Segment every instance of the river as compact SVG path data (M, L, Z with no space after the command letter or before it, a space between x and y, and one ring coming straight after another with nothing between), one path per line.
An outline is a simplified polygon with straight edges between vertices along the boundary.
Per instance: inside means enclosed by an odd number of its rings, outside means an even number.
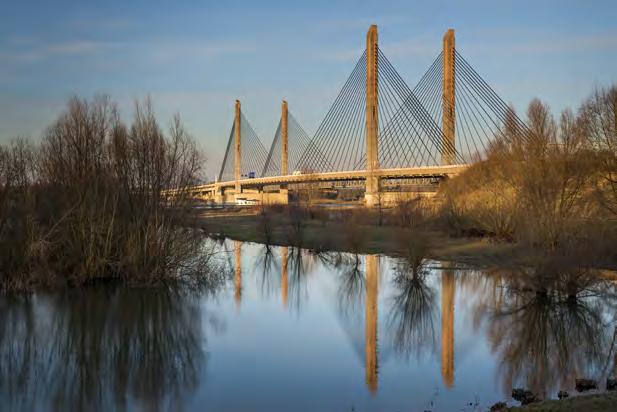
M200 287L133 287L110 285L0 297L0 410L63 410L388 411L484 411L497 401L509 400L514 386L529 389L545 398L555 398L560 389L574 394L575 378L593 378L602 382L617 369L615 354L615 284L602 281L586 281L564 290L535 291L515 273L477 270L429 260L417 267L402 259L373 255L366 256L336 253L314 253L301 249L235 242L207 240L213 270L223 280Z

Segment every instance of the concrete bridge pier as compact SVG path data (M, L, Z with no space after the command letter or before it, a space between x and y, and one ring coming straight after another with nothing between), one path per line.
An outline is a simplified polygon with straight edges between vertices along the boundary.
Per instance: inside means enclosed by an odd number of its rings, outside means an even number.
M378 205L380 198L379 194L380 188L380 178L374 174L379 168L378 133L378 34L376 25L372 25L367 33L366 44L366 108L365 119L366 141L366 171L365 202L366 206L371 207Z
M218 186L220 187L217 187L215 192L214 199L215 203L219 204L223 204L228 203L233 199L230 199L230 193L225 188Z

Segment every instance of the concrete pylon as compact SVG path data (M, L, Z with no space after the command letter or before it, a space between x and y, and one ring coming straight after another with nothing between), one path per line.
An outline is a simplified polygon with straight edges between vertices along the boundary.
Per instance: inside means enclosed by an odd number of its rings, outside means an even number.
M456 280L455 275L452 270L443 269L441 277L441 372L443 381L446 388L451 388L454 384L454 375L455 371L454 362L454 312L455 294Z
M456 157L455 132L455 34L453 29L449 29L443 37L443 73L442 96L442 129L444 141L442 143L442 165L450 165L454 163Z
M235 148L234 165L235 193L237 194L241 193L241 186L239 182L241 179L241 105L239 100L236 100L235 105L234 130L234 146Z
M283 99L281 109L281 175L285 176L289 174L288 167L288 106L287 102Z
M379 273L379 255L367 255L365 263L366 290L365 303L365 381L369 391L373 394L377 392L378 386L378 353L377 349L378 331L378 295Z
M375 175L375 171L379 169L378 134L378 33L376 25L371 25L366 37L366 108L365 119L366 141L366 177L365 200L366 205L370 207L377 205L378 200L379 182L379 177Z
M284 176L289 174L288 163L288 105L286 100L283 99L281 107L281 175ZM288 187L285 183L279 186L279 192L282 197L281 203L287 204L288 200Z

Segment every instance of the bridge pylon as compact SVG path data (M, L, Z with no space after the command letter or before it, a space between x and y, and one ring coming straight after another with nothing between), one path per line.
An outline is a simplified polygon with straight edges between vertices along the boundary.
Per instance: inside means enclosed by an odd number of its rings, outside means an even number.
M378 193L380 189L379 181L379 177L375 175L375 171L379 169L378 132L378 33L376 25L371 25L367 33L366 42L366 89L365 122L366 144L366 174L365 201L366 205L371 207L377 205L379 198Z
M280 173L283 177L289 174L288 157L288 105L286 100L283 100L281 107L281 136L281 169ZM279 193L281 194L282 198L286 199L284 203L287 203L288 199L288 186L283 184L279 188Z
M289 174L288 165L288 106L287 101L283 100L281 108L281 175L285 176Z
M443 38L443 68L442 101L442 129L444 141L442 143L442 165L449 165L453 164L456 158L455 131L455 33L453 29L449 29L445 34Z
M239 100L236 100L235 105L234 130L234 146L235 148L234 165L235 193L237 194L241 193L241 188L240 181L242 177L241 174L241 104Z

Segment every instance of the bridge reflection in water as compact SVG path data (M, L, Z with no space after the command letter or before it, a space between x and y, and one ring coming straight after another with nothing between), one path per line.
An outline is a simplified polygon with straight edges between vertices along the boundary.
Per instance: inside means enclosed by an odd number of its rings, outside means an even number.
M468 289L478 281L478 274L459 277L449 263L443 263L441 269L436 272L425 267L413 270L403 261L395 288L394 304L389 306L390 323L386 324L384 331L380 333L380 299L381 267L387 258L376 255L364 255L364 274L361 269L361 258L349 254L331 253L312 253L292 247L280 247L280 292L283 305L287 308L289 289L299 288L299 282L305 281L315 262L344 272L340 286L348 296L339 296L340 304L344 306L349 305L355 312L354 301L363 303L363 357L365 384L371 394L376 394L379 388L380 357L388 356L392 349L389 339L393 336L394 351L403 354L416 350L420 357L423 351L437 346L433 331L436 316L434 296L439 289L440 302L439 306L440 322L439 334L440 350L439 359L442 384L448 390L456 387L456 368L455 311L457 287L463 287L467 295L472 294ZM480 294L476 308L481 319L487 316L487 306L493 306L492 312L501 314L503 305L516 303L507 299L502 291L504 279L510 281L510 277L503 275L497 278L481 275L480 279L493 290L482 295L482 289L474 290L474 294ZM504 317L489 318L489 326L502 325L511 315ZM602 323L599 319L593 328L576 323L576 327L586 327L601 336ZM295 292L295 311L300 309L303 295ZM538 308L538 312L545 311L551 316L553 310L549 303ZM293 256L294 276L290 280L288 272L289 263ZM512 378L507 373L503 381L508 389L512 384ZM437 286L428 278L429 274L438 276L439 282ZM495 295L497 290L500 298L495 301L487 301L487 297ZM551 369L557 374L560 368L555 364ZM576 308L585 307L582 302L578 302ZM566 339L560 335L555 339L562 341ZM594 351L601 352L594 343ZM384 347L380 342L386 339ZM528 325L527 320L520 325ZM551 354L545 354L548 360ZM546 371L539 375L546 376Z
M455 290L455 275L452 270L444 269L441 275L441 371L444 384L447 388L451 388L454 384L454 312Z
M376 392L378 387L378 349L377 345L378 339L378 298L379 276L379 255L367 255L365 263L366 290L365 309L365 358L366 384L371 392Z
M288 265L289 251L287 246L280 247L281 253L281 295L283 306L286 308L288 304Z
M379 385L379 287L381 276L381 256L372 254L364 256L364 273L362 274L358 266L360 261L357 256L351 260L354 266L352 271L356 275L363 275L364 299L364 355L365 383L371 395L377 393ZM455 381L454 344L454 321L456 276L454 271L446 266L441 275L441 372L443 384L447 388L452 388ZM321 258L317 255L308 255L298 248L285 246L278 248L280 255L280 296L283 307L288 308L289 290L289 269L290 259L293 258L294 276L295 282L306 276L306 267L311 265L303 260L313 258ZM242 242L233 240L235 261L234 270L234 299L239 310L242 296ZM423 293L417 294L411 293L397 310L408 311L427 312L431 318L432 297L421 297L422 302L414 301ZM414 329L432 327L432 318L424 325L403 325L406 334L415 333ZM426 336L415 341L418 345L431 344L433 338ZM410 288L427 288L426 279L415 279L420 283ZM414 314L402 322L412 322L420 318L423 314ZM268 254L263 260L269 259L272 252L270 247L264 247L264 253ZM264 265L263 271L271 271L270 265ZM320 263L331 263L331 259L325 258ZM350 293L359 293L358 289ZM262 274L263 278L270 275ZM403 344L410 345L411 341ZM406 337L399 337L406 341ZM423 335L423 331L418 332Z
M212 269L227 275L197 291L163 287L133 288L107 284L89 288L41 292L32 297L0 295L0 405L6 410L132 410L175 409L200 410L204 408L243 410L296 410L300 402L305 410L344 409L353 403L360 409L413 410L431 409L427 394L439 387L439 410L460 410L477 394L483 401L482 408L508 398L513 386L527 388L544 397L555 397L558 390L574 391L574 379L584 376L602 381L615 371L615 332L616 284L600 280L561 276L564 285L545 283L541 292L532 290L539 274L494 272L413 266L404 260L374 255L361 256L331 252L318 253L291 247L285 249L223 240L219 245L222 264Z
M234 241L235 268L234 285L234 299L236 303L237 308L239 309L241 304L242 292L242 266L241 262L242 256L242 241Z

